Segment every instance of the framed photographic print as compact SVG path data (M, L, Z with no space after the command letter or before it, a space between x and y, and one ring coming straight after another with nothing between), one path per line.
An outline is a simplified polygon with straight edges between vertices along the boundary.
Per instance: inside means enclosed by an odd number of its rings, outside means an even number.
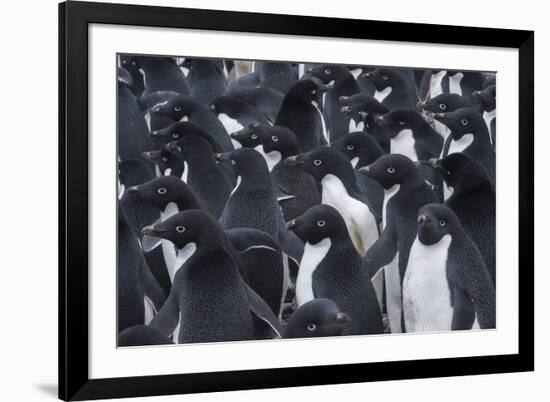
M525 31L69 1L59 5L60 137L59 398L77 400L525 371L534 370L533 323L533 168L534 32Z

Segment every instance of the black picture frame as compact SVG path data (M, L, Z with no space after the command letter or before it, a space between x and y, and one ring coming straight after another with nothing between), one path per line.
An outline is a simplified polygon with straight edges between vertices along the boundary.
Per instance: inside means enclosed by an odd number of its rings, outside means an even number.
M534 370L534 83L534 32L517 30L358 20L146 6L71 1L59 4L59 259L59 398L66 400L81 400L298 386L528 371ZM296 35L513 48L519 50L519 261L519 342L517 354L491 356L451 358L306 367L97 379L89 379L88 320L88 175L88 25L92 23Z

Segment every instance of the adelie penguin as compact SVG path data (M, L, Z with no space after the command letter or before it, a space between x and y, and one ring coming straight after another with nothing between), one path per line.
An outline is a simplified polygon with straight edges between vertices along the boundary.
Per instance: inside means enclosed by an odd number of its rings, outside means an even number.
M150 113L157 114L171 118L175 122L188 122L193 123L199 126L209 134L222 148L224 153L233 149L230 139L222 123L211 113L210 109L202 105L189 96L179 96L172 98L162 105L157 105Z
M359 169L359 173L365 175L379 182L384 189L383 213L382 218L383 230L379 239L371 246L366 255L366 263L375 284L378 287L381 281L377 279L381 273L380 269L384 268L384 277L386 301L386 308L392 333L402 332L402 308L401 283L404 276L408 261L410 249L417 232L417 212L423 206L437 201L435 194L424 180L414 162L402 154L393 154L380 157L374 163ZM381 292L377 287L377 293Z
M350 116L342 113L339 98L343 96L350 96L360 92L359 87L349 69L343 66L331 65L325 65L313 68L309 71L311 75L321 80L324 84L328 84L334 86L326 94L324 101L323 110L328 124L329 142L335 141L350 132Z
M319 205L309 209L305 214L287 223L287 228L297 234L306 244L303 256L301 260L296 286L296 299L299 307L316 298L326 298L333 301L350 316L351 320L342 331L342 335L374 334L383 332L382 318L376 295L363 264L361 256L356 252L343 219L336 209L327 205Z
M143 80L143 76L140 72L136 60L132 56L128 55L119 55L119 67L121 67L131 76L131 80L125 79L126 83L136 98L140 98L145 88Z
M401 108L413 108L416 102L411 96L408 84L403 75L396 70L387 68L378 68L364 74L365 78L372 82L376 89L374 96L378 101L390 109Z
M442 156L445 157L454 153L462 153L476 160L486 167L489 173L491 180L495 183L495 153L490 140L487 127L483 118L477 111L472 108L462 108L452 112L435 114L434 118L447 126L450 130L450 134L445 143Z
M434 168L438 170L452 192L449 198L445 201L445 205L451 209L458 217L467 235L474 241L481 253L494 283L496 278L496 252L495 248L496 230L496 204L495 189L485 168L480 163L461 153L450 155L443 159L432 159L431 162Z
M339 150L329 147L321 147L312 151L285 159L285 163L309 173L321 184L321 203L333 206L343 217L354 245L360 255L364 255L369 248L378 238L379 234L378 225L379 217L375 215L371 200L366 199L364 195L359 192L356 182L354 170L347 158Z
M477 98L482 106L483 114L483 119L484 119L490 134L491 143L492 143L494 149L496 142L496 85L489 85L482 90L473 92L473 96Z
M349 315L341 311L337 305L331 300L323 298L316 298L304 304L294 312L290 319L283 329L283 338L302 338L321 337L340 336L347 325L350 321Z
M190 94L190 88L184 75L174 62L170 62L160 57L140 56L132 56L132 61L136 61L139 71L142 75L145 89L141 95L147 95L154 92L161 91L173 91L186 95Z
M227 241L221 228L213 217L203 211L193 210L179 213L156 225L144 228L143 232L148 235L160 237L169 240L180 250L191 247L196 249L184 268L177 272L171 292L166 302L150 325L165 336L170 336L178 327L177 342L182 343L233 341L280 337L282 330L274 314L264 301L242 280L236 261L225 247Z
M187 58L184 64L189 70L187 79L191 88L191 95L195 100L203 105L208 106L214 100L225 93L226 89L226 77L223 70L224 65L222 60L194 59Z
M311 80L301 80L292 86L286 94L276 119L275 125L287 127L296 134L300 145L301 152L306 152L324 144L328 143L328 133L324 118L319 106L322 99L322 95L329 87L315 82Z
M494 285L480 253L476 246L464 231L458 218L448 207L438 204L425 205L418 213L418 233L411 248L406 271L403 282L403 304L405 328L409 332L485 329L496 327L496 299Z

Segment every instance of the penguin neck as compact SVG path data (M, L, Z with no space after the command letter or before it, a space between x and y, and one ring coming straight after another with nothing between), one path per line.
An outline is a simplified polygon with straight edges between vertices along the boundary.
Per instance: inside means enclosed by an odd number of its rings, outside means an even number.
M259 145L254 148L258 153L260 153L265 160L267 164L268 168L268 171L271 172L276 165L283 159L281 152L274 150L266 153L264 149L263 145Z
M249 169L244 169L244 172L240 172L237 178L237 183L232 193L233 194L237 192L243 191L247 192L252 191L263 191L272 192L272 185L270 173L267 166L259 166Z
M354 169L350 163L346 163L338 172L332 172L325 175L321 180L321 186L328 178L329 180L330 176L338 178L345 188L348 194L353 195L351 194L355 194L359 193L356 181Z

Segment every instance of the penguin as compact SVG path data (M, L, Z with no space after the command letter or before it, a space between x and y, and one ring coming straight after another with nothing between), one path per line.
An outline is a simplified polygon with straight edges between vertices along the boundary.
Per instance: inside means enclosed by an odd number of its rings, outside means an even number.
M360 96L356 95L351 97L341 97L340 101L343 105L340 110L350 116L350 128L353 121L354 126L357 131L364 131L374 138L385 153L390 153L390 140L383 129L376 121L377 117L387 114L390 110L385 106L372 97L364 96Z
M359 87L349 69L343 66L335 65L323 65L309 69L309 73L320 80L325 84L334 86L326 94L324 101L323 109L328 127L328 142L332 142L342 137L356 128L351 125L350 117L342 113L339 98L343 96L350 96L360 92Z
M142 111L144 112L147 125L150 132L156 130L164 128L173 123L173 121L170 117L161 115L161 114L150 112L157 106L164 104L172 98L180 95L176 92L172 91L157 91L146 95L144 95L137 100Z
M120 347L138 346L155 345L163 345L174 344L171 340L163 335L158 330L146 325L135 325L124 330L119 333L117 346Z
M374 70L374 67L360 66L348 66L352 74L356 80L356 82L360 90L360 93L369 96L373 97L376 91L376 89L371 81L367 80L365 77L365 73Z
M262 156L255 149L241 148L225 154L216 154L216 159L220 162L229 164L237 177L236 184L230 194L220 219L222 226L226 229L241 227L249 227L263 231L276 238L278 230L279 210L273 189L267 164Z
M296 286L296 300L299 307L316 298L327 298L334 302L352 318L342 331L342 335L376 334L383 332L382 317L374 290L367 272L364 267L361 256L357 253L351 240L343 218L336 209L328 205L319 205L311 208L303 215L287 223L287 228L297 234L306 244L303 256L301 260Z
M449 82L449 92L463 96L471 102L475 103L476 101L472 92L483 89L483 83L485 78L483 74L479 72L469 71L447 71L447 74Z
M364 74L364 77L372 82L376 89L374 96L379 102L386 106L391 110L397 108L414 108L415 104L414 98L411 97L408 83L407 82L401 73L394 69L380 67Z
M211 136L224 150L220 152L227 152L233 149L233 147L226 131L222 123L211 113L209 109L188 96L179 96L169 99L165 104L159 105L152 109L151 114L159 114L170 118L175 122L188 122L193 123L199 126Z
M364 132L354 132L345 136L339 140L330 145L344 154L349 160L355 172L357 185L361 192L366 195L367 199L371 200L376 216L382 216L382 208L384 196L384 192L379 183L366 176L358 174L359 168L370 164L380 157L385 154L374 138Z
M258 74L254 72L250 72L245 74L238 77L234 80L229 83L228 88L228 92L238 88L255 88L260 86L260 82Z
M496 140L496 85L490 85L479 91L474 91L473 94L474 97L479 100L483 111L483 118L487 126L488 130L490 134L490 139L494 149L495 148Z
M186 95L190 95L190 88L186 78L176 64L161 57L147 56L132 56L132 61L135 61L140 72L143 77L144 87L143 95L147 95L154 92L161 91L174 91L180 94Z
M445 157L451 154L460 152L476 160L486 167L492 182L495 182L495 153L490 141L488 129L482 116L472 108L462 108L452 112L434 114L434 118L447 126L450 130L450 134L446 141L442 156Z
M308 208L321 202L321 197L316 182L311 175L287 165L283 161L288 157L299 154L299 144L295 135L292 131L284 127L260 125L245 129L240 132L232 134L232 138L238 141L244 146L257 150L265 158L272 179L277 198L282 209L284 220L288 221L304 213Z
M334 207L342 216L348 229L350 237L358 253L363 256L369 248L378 238L378 225L379 217L375 215L372 202L362 195L357 187L354 170L347 158L339 150L329 147L320 147L320 148L286 159L285 163L311 174L321 186L321 202Z
M284 95L278 91L270 88L260 87L237 87L229 90L225 93L226 96L240 100L254 107L269 123L274 124L277 115L284 99Z
M432 166L440 172L448 186L452 189L452 193L444 204L452 210L459 219L467 235L474 241L481 253L494 284L496 281L496 204L495 189L487 171L483 165L462 153L450 154L445 159L431 159Z
M182 160L171 153L163 149L154 151L144 152L142 155L143 158L154 163L155 167L155 173L156 177L167 176L174 176L179 178L183 178L184 169L184 165Z
M324 298L315 298L304 304L297 309L284 327L282 337L285 338L300 338L323 337L340 336L347 325L350 321L349 315L341 311L337 305L331 300Z
M171 142L176 142L186 137L193 136L201 137L207 141L214 150L216 152L224 152L227 146L232 148L230 141L224 141L226 147L215 138L200 125L187 121L172 123L171 125L163 129L154 131L150 133L150 136L156 140L159 144L162 147Z
M171 143L166 146L167 149L182 159L185 166L183 181L187 183L192 190L204 204L207 211L217 218L221 216L231 191L231 183L222 169L216 164L215 155L209 143L202 137L191 135L183 138L176 142Z
M268 124L267 120L255 108L244 102L237 99L224 96L218 98L210 104L210 109L224 126L228 134L230 135L241 130L245 127L251 124ZM234 147L237 144L233 143Z
M166 336L170 336L178 326L177 343L185 343L235 341L281 337L282 329L274 314L264 301L242 280L235 260L224 246L227 242L223 231L215 219L206 212L198 210L182 211L158 224L143 229L144 234L158 237L171 241L177 249L194 248L194 252L184 267L177 272L171 292L166 302L150 325Z
M437 202L436 196L423 178L413 161L404 155L398 154L382 155L373 163L359 169L359 173L367 176L379 182L385 191L383 206L382 224L383 230L379 238L369 249L365 257L365 263L374 283L381 283L377 278L383 271L384 276L386 303L386 308L392 334L402 332L402 308L401 283L404 276L408 261L410 249L416 235L417 227L417 211L426 204Z
M451 112L464 107L473 107L474 105L464 97L456 94L441 94L425 101L419 101L417 104L417 108L420 112L428 115L426 119L428 122L432 123L436 131L437 131L445 140L451 131L446 126L438 121L433 119L433 114L440 113Z
M297 73L290 63L272 62L257 62L254 63L254 70L257 75L261 86L264 87L276 90L284 94L291 88L298 79Z
M319 84L311 80L301 80L292 86L286 94L276 119L274 125L287 127L296 134L300 145L301 152L306 152L328 142L328 134L323 115L319 107L321 96L330 86Z
M223 95L226 90L226 77L223 70L224 66L222 60L196 59L187 58L184 65L189 69L189 73L187 79L191 88L191 96L202 105L207 106L218 97Z
M440 331L496 328L496 298L494 285L479 250L464 231L458 217L447 207L440 204L428 204L419 211L418 220L418 232L411 249L403 284L403 304L405 328L409 332Z
M140 98L145 88L144 86L143 77L139 70L136 60L133 59L131 55L119 55L119 66L125 71L121 73L123 73L126 77L126 74L131 77L130 81L127 77L125 80L127 85L131 91L135 98ZM119 77L121 72L119 70Z

